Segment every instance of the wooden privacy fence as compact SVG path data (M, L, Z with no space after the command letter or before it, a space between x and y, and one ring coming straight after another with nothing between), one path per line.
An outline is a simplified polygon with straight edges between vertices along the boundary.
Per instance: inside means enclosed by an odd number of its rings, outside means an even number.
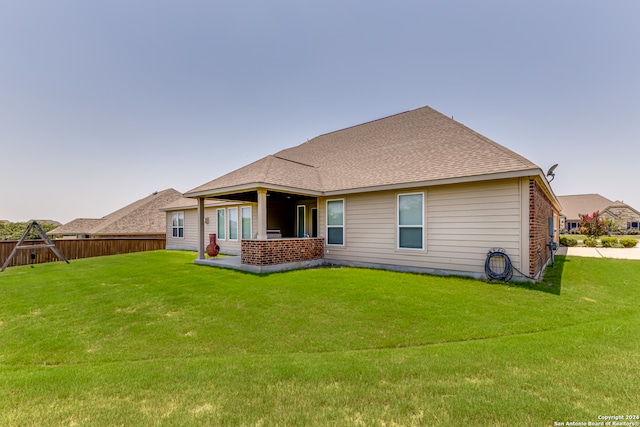
M101 238L79 239L62 239L52 240L68 260L145 251L162 250L166 248L166 238ZM16 266L60 261L53 251L48 248L36 248L32 250L26 249L19 250L8 266ZM2 265L15 247L17 241L0 241L0 265ZM27 240L23 245L37 245L42 244L43 240Z

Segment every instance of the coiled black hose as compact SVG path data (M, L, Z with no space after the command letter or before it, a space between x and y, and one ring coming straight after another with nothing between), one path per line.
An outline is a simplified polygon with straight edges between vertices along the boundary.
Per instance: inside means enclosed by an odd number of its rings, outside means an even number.
M510 259L503 249L491 249L487 255L485 263L485 273L490 280L504 281L507 282L513 277L513 267Z

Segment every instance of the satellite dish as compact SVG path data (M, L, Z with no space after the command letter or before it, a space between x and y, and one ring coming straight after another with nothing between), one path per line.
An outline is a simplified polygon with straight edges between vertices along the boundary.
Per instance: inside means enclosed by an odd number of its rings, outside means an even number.
M555 177L554 171L558 166L558 164L554 164L548 171L546 175L547 177L551 177L552 178L548 181L551 182Z

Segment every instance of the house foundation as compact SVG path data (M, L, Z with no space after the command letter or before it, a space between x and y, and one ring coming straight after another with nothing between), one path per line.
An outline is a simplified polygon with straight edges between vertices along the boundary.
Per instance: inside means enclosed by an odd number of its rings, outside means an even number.
M324 265L324 238L286 238L282 239L256 240L242 240L241 252L240 256L219 257L195 260L195 264L213 266L232 269L254 273L272 273L300 269L318 267Z

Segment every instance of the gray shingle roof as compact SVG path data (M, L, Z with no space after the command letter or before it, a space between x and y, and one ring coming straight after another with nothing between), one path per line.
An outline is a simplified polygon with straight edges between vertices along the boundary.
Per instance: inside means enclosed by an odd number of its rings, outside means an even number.
M570 220L579 220L579 214L590 214L596 211L602 211L608 207L614 202L598 194L581 194L583 195L578 195L556 196L562 207L561 214Z
M538 170L538 166L528 160L429 107L425 107L319 136L301 145L283 150L191 190L186 195L192 195L240 186L259 185L277 185L320 192L333 192L383 186L415 183L511 172Z
M168 189L150 195L120 209L102 218L94 219L78 218L49 232L48 234L57 235L92 235L96 236L103 235L128 235L161 234L166 233L166 214L161 209L170 203L183 197L181 193L173 189Z

